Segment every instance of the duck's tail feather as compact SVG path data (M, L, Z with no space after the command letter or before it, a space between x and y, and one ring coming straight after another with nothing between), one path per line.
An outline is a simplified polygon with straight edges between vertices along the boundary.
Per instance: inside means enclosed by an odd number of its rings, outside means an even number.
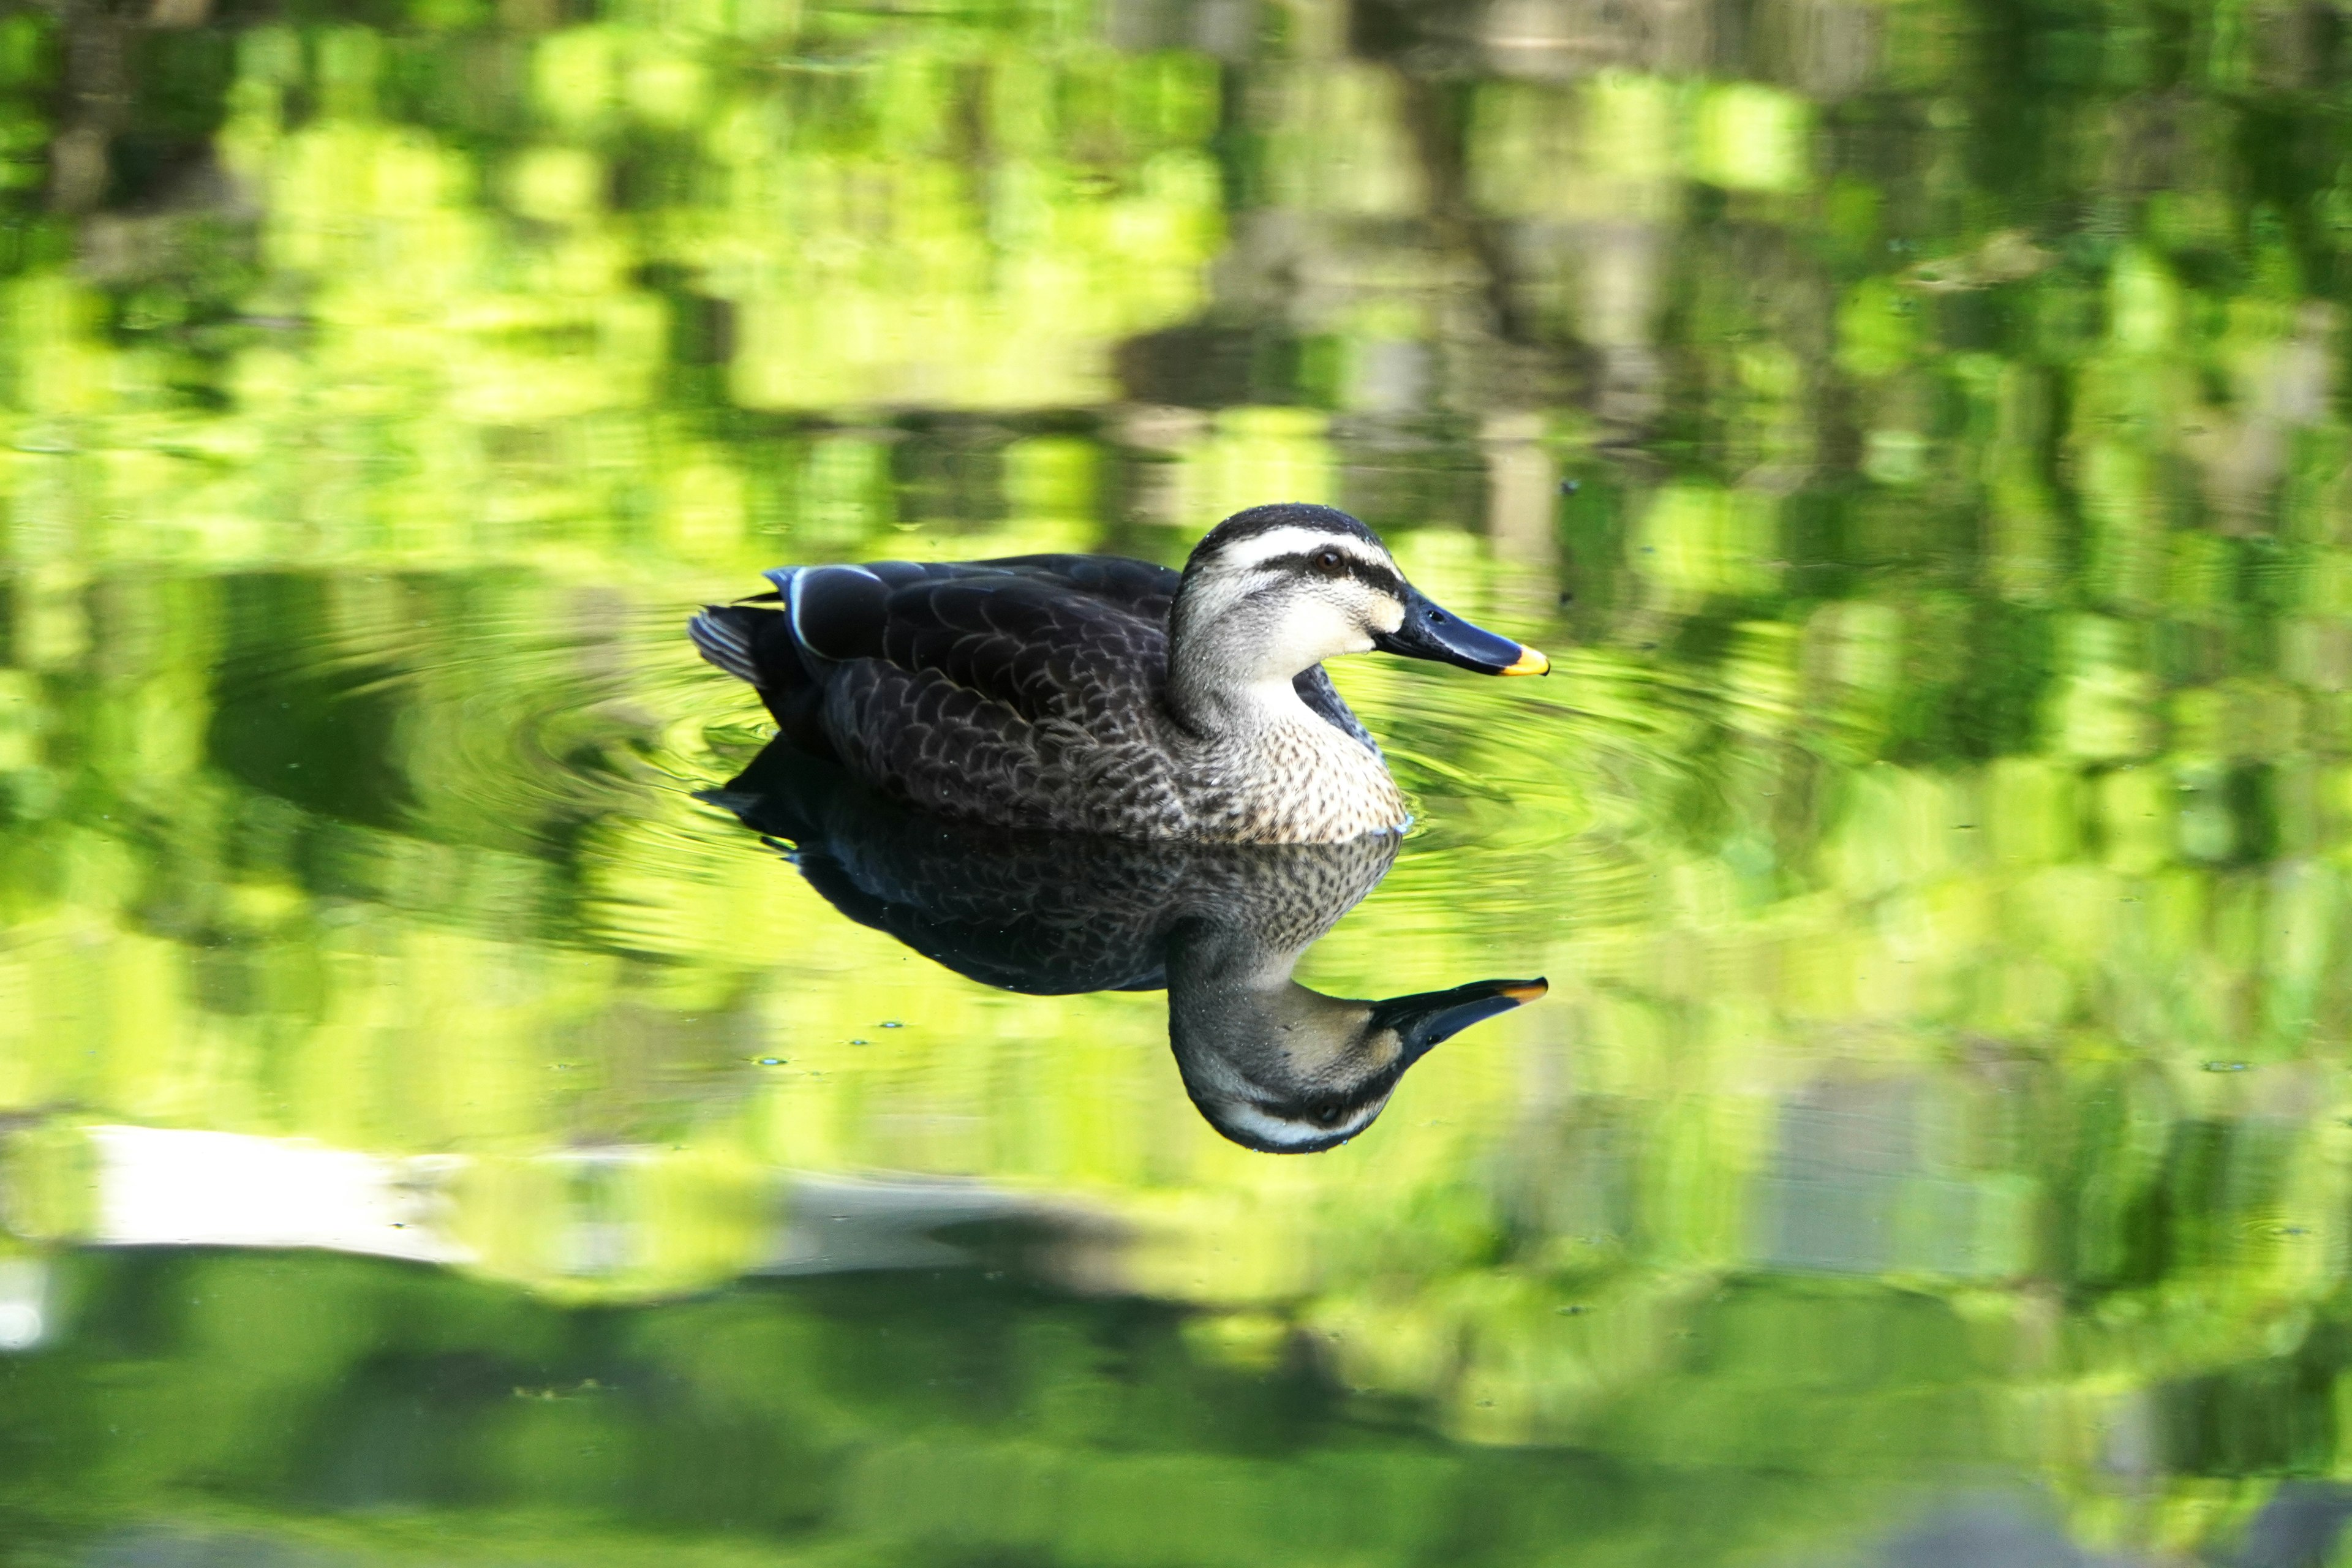
M756 627L751 617L761 614L773 615L772 611L755 611L734 605L708 605L689 621L688 634L704 658L718 668L759 688L765 684L754 657L753 637Z
M688 628L695 646L709 663L752 685L784 732L806 749L829 756L833 748L822 727L823 680L813 674L800 648L781 594L769 594L732 604L708 605L692 618Z

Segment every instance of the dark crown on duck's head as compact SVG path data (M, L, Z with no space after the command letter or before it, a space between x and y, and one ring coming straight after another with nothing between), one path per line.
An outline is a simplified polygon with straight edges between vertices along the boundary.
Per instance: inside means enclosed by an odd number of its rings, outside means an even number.
M1306 503L1281 503L1248 509L1222 521L1193 548L1183 574L1188 581L1261 575L1273 580L1350 577L1370 588L1402 601L1409 588L1388 549L1371 530L1351 515L1330 507Z
M1377 535L1361 521L1338 508L1318 503L1278 502L1259 505L1234 513L1213 527L1196 545L1193 553L1196 558L1204 552L1213 552L1278 529L1295 527L1325 531L1351 537L1385 552Z

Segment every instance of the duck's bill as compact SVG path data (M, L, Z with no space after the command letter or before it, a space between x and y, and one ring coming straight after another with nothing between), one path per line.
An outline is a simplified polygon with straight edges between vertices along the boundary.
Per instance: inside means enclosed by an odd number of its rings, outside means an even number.
M1549 660L1540 652L1479 627L1446 611L1414 590L1408 588L1403 619L1395 632L1375 635L1374 647L1383 652L1437 661L1491 675L1537 675L1549 673Z
M1397 997L1373 1004L1374 1023L1395 1028L1411 1060L1465 1028L1545 995L1549 983L1538 977L1531 980L1494 980L1478 982L1447 990Z

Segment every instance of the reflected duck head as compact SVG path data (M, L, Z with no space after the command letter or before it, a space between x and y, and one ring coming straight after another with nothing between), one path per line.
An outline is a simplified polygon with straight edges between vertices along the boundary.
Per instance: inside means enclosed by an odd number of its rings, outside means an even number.
M1545 980L1491 980L1375 1002L1333 997L1286 979L1277 986L1192 986L1171 973L1171 1041L1188 1093L1203 1117L1226 1139L1262 1152L1307 1153L1328 1150L1360 1134L1381 1115L1405 1071L1440 1043L1470 1026L1544 995Z
M1262 683L1286 682L1327 658L1377 650L1497 675L1543 674L1550 668L1545 655L1474 625L1439 607L1410 584L1378 535L1353 516L1328 506L1286 503L1252 508L1226 519L1200 542L1187 562L1171 614L1171 683L1180 703Z

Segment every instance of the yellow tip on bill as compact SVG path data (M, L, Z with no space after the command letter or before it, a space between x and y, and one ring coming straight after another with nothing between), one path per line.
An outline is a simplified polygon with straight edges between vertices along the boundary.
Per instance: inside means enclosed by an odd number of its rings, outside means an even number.
M1517 660L1497 672L1506 676L1544 675L1549 673L1550 666L1548 657L1538 650L1522 646Z
M1538 978L1528 982L1507 984L1500 987L1503 994L1522 1005L1539 999L1548 994L1549 987L1547 980Z

